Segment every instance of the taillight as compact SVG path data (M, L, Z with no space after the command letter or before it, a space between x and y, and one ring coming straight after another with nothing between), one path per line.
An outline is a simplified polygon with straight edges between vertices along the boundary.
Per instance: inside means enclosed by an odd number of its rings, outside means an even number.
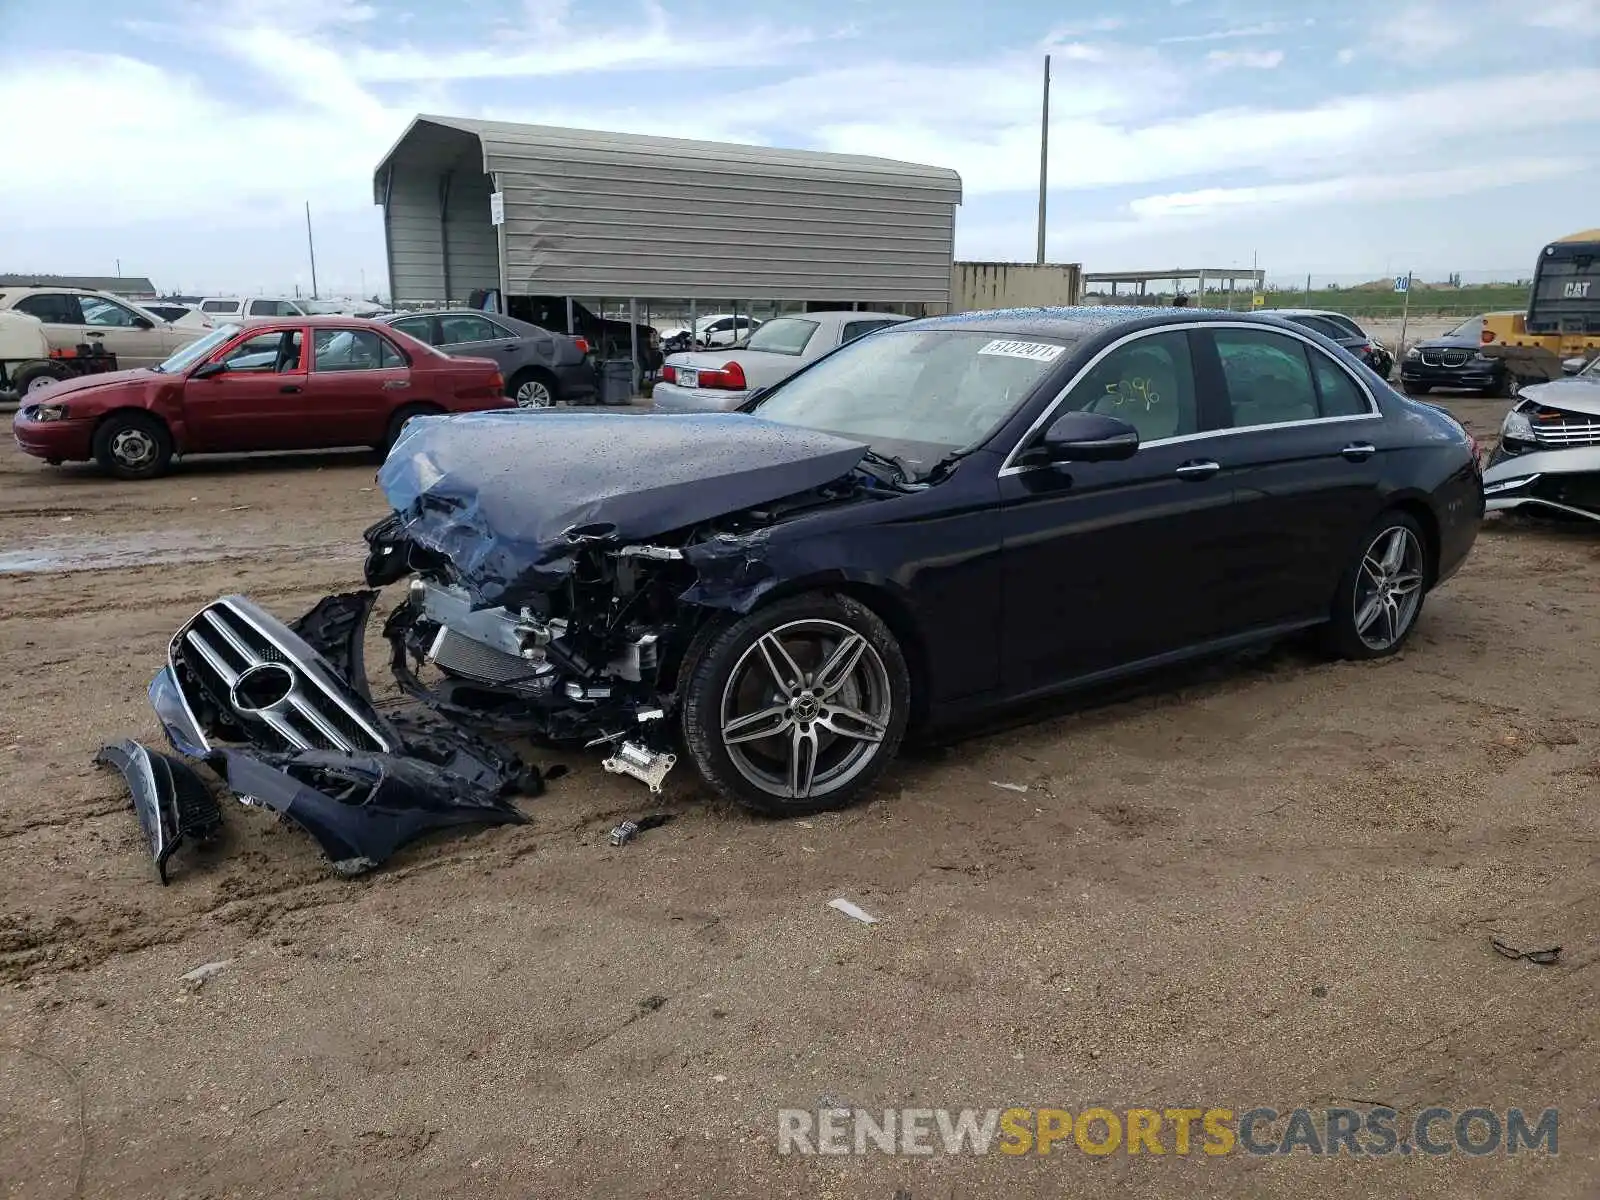
M580 337L574 339L575 345L580 355L587 356L590 352L590 346L586 339Z
M505 388L505 381L503 375L499 370L495 370L490 377L490 386L492 394L499 394L504 392Z
M662 374L664 382L675 383L677 376L677 370L675 366L668 364L663 367Z
M1493 343L1496 339L1495 333L1488 329L1484 329L1480 335L1480 342L1485 345Z
M731 360L718 370L700 371L697 381L701 387L731 390L744 390L747 385L746 377L740 364Z

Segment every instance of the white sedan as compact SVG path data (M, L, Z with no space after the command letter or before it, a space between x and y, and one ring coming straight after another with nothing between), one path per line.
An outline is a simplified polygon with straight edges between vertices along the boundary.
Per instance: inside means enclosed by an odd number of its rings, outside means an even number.
M652 392L653 412L734 411L756 391L772 387L830 350L884 327L911 319L898 314L862 311L829 311L779 317L766 321L752 334L748 342L737 350L686 352L670 355Z

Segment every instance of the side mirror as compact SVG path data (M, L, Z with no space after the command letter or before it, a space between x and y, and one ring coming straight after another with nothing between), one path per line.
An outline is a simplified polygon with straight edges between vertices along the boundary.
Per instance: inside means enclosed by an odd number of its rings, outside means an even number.
M1571 375L1575 375L1582 371L1585 365L1585 359L1578 357L1563 360L1562 365L1563 374Z
M1041 443L1044 457L1051 462L1092 462L1124 460L1133 456L1139 448L1139 435L1136 428L1124 420L1103 414L1081 411L1071 411L1061 415L1046 430Z
M154 326L153 322L148 319L137 315L134 319L135 326L144 330L151 330Z
M203 379L212 378L224 373L228 370L228 363L219 361L206 363L194 371L191 377L195 379Z

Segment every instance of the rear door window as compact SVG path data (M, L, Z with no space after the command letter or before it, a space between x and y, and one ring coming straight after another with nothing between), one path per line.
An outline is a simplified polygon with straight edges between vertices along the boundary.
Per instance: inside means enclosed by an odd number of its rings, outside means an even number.
M499 332L496 326L485 318L472 315L453 314L438 317L440 336L438 345L449 346L490 341L505 335Z
M1218 328L1211 331L1227 387L1232 416L1229 427L1239 429L1316 419L1320 415L1317 390L1303 341L1272 330Z
M324 372L377 370L405 366L405 361L391 343L375 332L367 330L320 329L315 332L313 371Z
M202 303L201 308L202 312L213 314L237 314L241 308L239 302L222 300L207 300Z
M25 297L15 305L15 309L33 316L48 324L82 325L83 319L79 298L70 294L42 293Z

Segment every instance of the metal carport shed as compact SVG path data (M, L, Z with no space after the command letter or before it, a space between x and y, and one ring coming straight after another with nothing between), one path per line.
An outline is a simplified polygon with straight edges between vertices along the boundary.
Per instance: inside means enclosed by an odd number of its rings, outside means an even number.
M417 116L375 171L375 201L383 206L391 293L397 307L466 303L472 291L498 288L508 301L522 294L674 303L755 302L790 308L819 305L947 306L950 296L955 210L961 199L961 179L953 170L876 158L436 116ZM504 222L493 224L490 199L500 194Z

